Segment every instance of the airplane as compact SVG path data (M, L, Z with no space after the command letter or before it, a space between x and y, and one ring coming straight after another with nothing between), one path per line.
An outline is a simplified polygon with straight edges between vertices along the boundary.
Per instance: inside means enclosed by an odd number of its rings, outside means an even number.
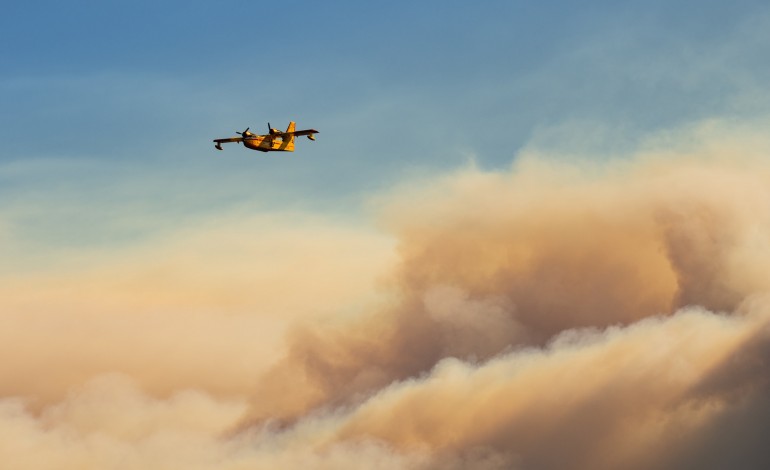
M310 129L295 131L296 122L291 121L286 131L282 131L272 128L268 122L268 134L262 135L257 135L250 132L248 127L242 132L236 132L242 137L237 137L218 139L214 139L216 149L223 150L221 144L232 142L240 142L248 148L262 152L277 151L286 151L293 152L295 147L294 139L298 136L306 136L311 140L315 140L315 134L320 132L314 129Z

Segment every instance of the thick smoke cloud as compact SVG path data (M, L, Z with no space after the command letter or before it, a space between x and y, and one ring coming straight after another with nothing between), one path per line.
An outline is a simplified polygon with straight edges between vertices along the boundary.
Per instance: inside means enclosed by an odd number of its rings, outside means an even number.
M155 272L155 282L123 290L103 281L104 297L89 297L86 314L45 299L76 301L82 297L57 291L34 302L18 284L4 320L28 346L14 342L19 351L0 377L0 458L18 468L415 468L558 469L569 468L765 468L770 462L764 439L770 429L770 329L770 254L770 169L763 145L713 137L695 148L648 152L623 161L569 163L524 154L509 172L486 172L473 168L396 190L377 204L383 227L396 238L396 259L385 255L390 245L379 238L329 228L322 244L305 245L299 235L283 246L296 266L285 289L261 288L258 282L227 290L212 277L190 275L203 265L185 262L197 243L184 244L159 273L152 254L131 269L113 261L100 268L106 277ZM130 346L139 325L153 337L151 355ZM47 333L41 324L74 317L83 323ZM125 312L120 301L148 291L154 294ZM314 223L293 227L309 236L322 228ZM84 341L84 333L95 326L99 341ZM49 371L40 363L45 355L55 358ZM192 327L184 324L186 311L193 311ZM334 295L312 287L322 281ZM223 272L237 277L244 265ZM252 253L256 262L265 262L265 253ZM365 265L371 250L376 269ZM278 321L287 305L294 313ZM217 311L217 298L231 300ZM275 293L293 299L282 305ZM232 300L264 298L270 303ZM319 263L331 268L319 275ZM213 264L222 254L204 260Z

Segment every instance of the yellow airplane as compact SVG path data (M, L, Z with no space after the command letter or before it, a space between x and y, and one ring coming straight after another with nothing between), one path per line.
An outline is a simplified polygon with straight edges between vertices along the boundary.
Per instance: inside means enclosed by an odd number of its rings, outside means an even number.
M273 151L294 151L295 145L294 141L296 136L306 136L311 140L316 140L314 135L320 131L311 129L295 131L295 122L291 121L286 131L282 131L272 128L268 122L269 133L264 135L256 135L250 132L248 127L244 132L235 132L242 137L236 137L220 139L214 139L215 147L219 150L223 150L221 143L238 142L242 142L244 146L251 149L264 152Z

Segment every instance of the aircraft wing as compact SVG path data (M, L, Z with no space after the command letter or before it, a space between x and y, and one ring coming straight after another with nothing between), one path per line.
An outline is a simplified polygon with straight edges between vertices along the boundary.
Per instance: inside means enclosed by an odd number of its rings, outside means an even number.
M231 137L233 138L214 139L213 142L220 144L222 143L237 142L242 142L244 139L241 137Z
M312 135L320 132L314 129L308 129L306 130L295 131L289 132L282 132L282 134L287 135L301 136L308 135Z

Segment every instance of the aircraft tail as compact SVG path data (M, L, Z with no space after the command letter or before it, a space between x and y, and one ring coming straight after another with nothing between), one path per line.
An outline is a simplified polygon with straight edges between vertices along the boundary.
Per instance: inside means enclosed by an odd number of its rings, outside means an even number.
M284 135L283 140L284 138L284 145L286 146L286 150L293 151L294 149L295 136L291 133L295 132L296 124L294 121L290 121L286 131L285 132L289 135Z
M292 133L288 135L283 138L286 139L288 145L292 146L292 148L293 148L295 137ZM286 131L287 134L290 133L294 132L296 127L296 123L294 121L290 121Z

